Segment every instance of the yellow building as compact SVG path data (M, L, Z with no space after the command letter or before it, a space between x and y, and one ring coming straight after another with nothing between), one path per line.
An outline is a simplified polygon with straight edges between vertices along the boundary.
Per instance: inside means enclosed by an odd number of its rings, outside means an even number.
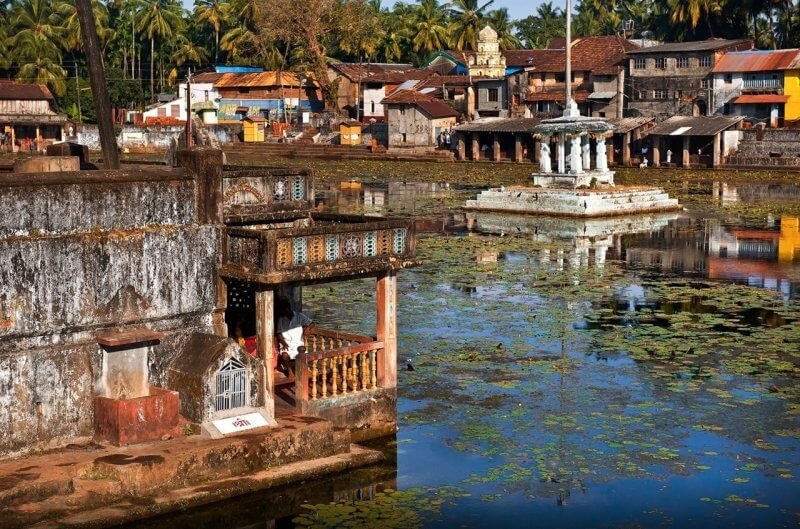
M340 135L340 143L343 145L360 145L361 143L362 124L357 121L347 121L341 123L339 127Z
M267 122L266 118L259 116L249 116L243 119L244 142L265 142L265 131Z
M800 120L800 69L784 71L784 95L788 97L785 107L785 120L789 121Z

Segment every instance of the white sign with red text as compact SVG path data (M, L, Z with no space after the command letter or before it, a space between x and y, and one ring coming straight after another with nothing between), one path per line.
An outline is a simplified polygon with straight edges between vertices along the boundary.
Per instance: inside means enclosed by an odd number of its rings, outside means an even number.
M262 427L270 426L266 419L260 413L254 412L211 421L221 435L228 435Z

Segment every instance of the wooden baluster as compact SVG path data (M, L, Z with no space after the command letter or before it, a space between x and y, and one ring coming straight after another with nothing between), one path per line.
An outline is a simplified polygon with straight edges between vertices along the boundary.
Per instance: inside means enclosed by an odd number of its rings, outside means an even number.
M350 389L349 367L347 360L347 355L342 355L343 379L343 394L347 394Z
M322 398L327 398L327 366L328 360L323 358L322 361Z
M359 354L361 358L360 367L360 373L361 387L362 391L366 390L368 385L367 370L367 360L366 358L368 353L365 351Z
M337 387L338 383L337 379L338 375L337 360L335 357L330 359L331 368L332 372L332 396L334 397L338 395Z
M311 378L312 376L311 385L311 400L317 400L317 382L318 366L319 360L315 358L312 362Z
M378 349L371 351L372 360L371 367L371 388L375 388L377 383L377 379Z
M338 346L336 347L341 348L343 347L343 343L341 338L340 337L337 341Z

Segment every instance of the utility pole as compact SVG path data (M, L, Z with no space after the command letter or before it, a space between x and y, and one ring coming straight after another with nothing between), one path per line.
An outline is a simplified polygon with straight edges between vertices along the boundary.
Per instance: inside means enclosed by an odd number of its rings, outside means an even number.
M192 146L192 129L191 98L191 84L192 76L191 67L189 67L187 77L186 100L186 112L187 116L186 123L186 147L189 148Z
M571 92L571 81L572 83L571 67L571 0L566 0L566 32L565 55L565 104L568 110L571 108L571 103L572 99Z
M75 64L75 81L76 87L77 103L79 115L79 123L82 124L81 98L80 93L81 92L79 84L78 69L77 61Z
M119 169L120 165L118 149L111 114L110 103L107 92L105 75L103 70L101 50L90 0L75 0L83 39L83 45L87 60L91 87L95 104L105 169Z

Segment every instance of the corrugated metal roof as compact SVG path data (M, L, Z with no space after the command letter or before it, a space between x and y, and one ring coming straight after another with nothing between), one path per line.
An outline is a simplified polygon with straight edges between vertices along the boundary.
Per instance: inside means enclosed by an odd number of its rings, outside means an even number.
M540 121L538 118L486 118L455 127L455 130L462 132L496 132L519 133L532 133L534 128Z
M776 94L747 94L736 97L730 103L739 104L784 104L789 100L789 96Z
M278 86L291 87L299 87L300 83L299 74L292 72L281 72L280 78L277 71L268 71L270 72L250 73L228 73L224 74L215 82L214 87L219 88L256 87ZM308 75L304 75L305 81L303 86L312 87L310 86L319 87L318 83Z
M625 118L613 118L606 120L614 126L614 133L623 134L643 126L654 121L655 117L629 117Z
M728 117L716 116L698 116L694 117L682 116L674 116L657 125L649 131L650 135L708 136L712 136L722 131L735 126L744 119L742 116L732 116Z
M800 68L800 49L787 49L785 50L755 50L740 52L730 52L723 55L716 65L713 72L720 73L757 72L774 71Z
M641 54L668 53L702 51L714 51L734 47L749 46L751 49L753 44L749 39L725 40L727 39L709 39L702 41L667 43L660 45L630 50L626 53L630 55Z
M612 99L616 96L616 92L610 91L608 92L593 92L589 94L588 99L593 100L608 100Z
M5 100L52 100L53 96L45 85L37 84L30 84L10 82L0 82L0 99Z

